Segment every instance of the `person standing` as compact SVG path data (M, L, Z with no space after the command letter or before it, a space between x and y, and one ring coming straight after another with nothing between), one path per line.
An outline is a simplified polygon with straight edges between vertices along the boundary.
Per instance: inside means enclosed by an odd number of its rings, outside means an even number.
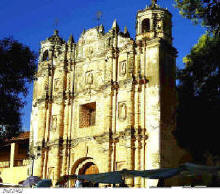
M82 180L76 179L75 184L75 188L79 188L83 187Z

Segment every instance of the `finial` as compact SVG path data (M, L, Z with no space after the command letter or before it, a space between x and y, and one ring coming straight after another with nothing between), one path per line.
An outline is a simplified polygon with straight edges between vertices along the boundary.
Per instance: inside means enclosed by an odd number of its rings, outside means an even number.
M102 10L101 12L100 10L96 12L96 19L98 23L98 27L99 25L99 23L102 17Z
M117 23L116 18L113 23L112 28L119 28Z
M130 37L130 35L128 31L127 26L125 26L124 30L124 34L126 37Z
M58 30L54 30L54 35L56 35L57 36L59 32Z
M64 44L66 42L58 35L59 31L58 30L54 30L54 34L47 39L51 42L55 42L54 43L56 42L62 44Z
M82 34L85 34L86 31L84 27Z
M54 26L55 25L54 35L56 35L57 36L59 32L58 31L57 29L59 21L57 17L55 20Z
M69 38L68 42L73 43L74 43L74 39L72 33Z
M127 27L126 25L124 29L124 34L126 34L128 32Z
M104 27L102 23L99 27L99 32L104 32Z

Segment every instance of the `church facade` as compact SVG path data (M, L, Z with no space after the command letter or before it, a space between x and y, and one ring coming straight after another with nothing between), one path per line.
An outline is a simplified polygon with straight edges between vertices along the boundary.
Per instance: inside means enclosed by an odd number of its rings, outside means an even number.
M35 176L52 179L55 184L61 175L76 174L93 174L121 170L125 168L131 170L141 170L168 167L175 167L179 165L178 161L180 153L171 132L175 127L175 109L176 103L175 80L175 64L177 52L172 45L172 15L168 10L161 8L156 4L137 12L136 23L136 36L134 41L130 36L126 28L121 32L116 21L114 21L111 29L105 33L103 25L83 31L77 43L71 35L67 42L60 37L57 30L51 37L41 42L41 47L38 68L34 85L30 135L30 152L35 155L33 172ZM126 183L132 187L143 187L156 186L158 181L138 178L132 179L127 179Z

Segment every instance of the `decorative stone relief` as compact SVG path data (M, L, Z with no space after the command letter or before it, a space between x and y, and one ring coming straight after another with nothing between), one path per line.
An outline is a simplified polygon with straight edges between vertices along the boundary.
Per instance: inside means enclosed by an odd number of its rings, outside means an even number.
M93 55L94 52L92 47L89 47L85 49L85 57L89 58L90 59Z
M156 31L158 32L162 32L162 27L163 23L162 20L159 20L157 23Z
M119 71L119 74L120 76L124 76L126 73L126 65L127 65L126 61L122 61L119 63L119 69L120 67Z
M77 69L79 73L78 74L77 72L76 78L77 86L76 90L79 91L81 91L83 89L85 81L84 76L81 75L83 74L79 72L83 72L82 71L81 69Z
M55 79L54 82L54 91L57 92L59 90L60 80L61 79Z
M57 117L58 116L54 115L52 117L52 130L55 131L57 126Z
M55 57L58 58L61 53L61 50L58 48L57 48L54 53Z
M152 167L157 168L159 167L160 160L160 156L159 153L154 153L151 155L152 159Z
M101 153L105 153L109 151L109 143L102 142L104 143L100 144L102 145L98 147L98 149Z
M85 83L87 84L91 84L89 85L93 84L93 72L91 71L87 72L85 74Z
M118 116L119 120L123 121L126 120L127 114L127 107L125 102L119 102L118 105Z
M48 85L48 79L45 79L44 82L44 89L47 93L49 88Z

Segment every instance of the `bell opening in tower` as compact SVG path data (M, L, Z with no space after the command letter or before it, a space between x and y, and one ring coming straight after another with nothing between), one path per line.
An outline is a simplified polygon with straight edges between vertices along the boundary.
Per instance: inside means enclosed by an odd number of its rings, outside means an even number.
M142 23L142 33L149 32L150 30L150 19L147 18L143 20Z

